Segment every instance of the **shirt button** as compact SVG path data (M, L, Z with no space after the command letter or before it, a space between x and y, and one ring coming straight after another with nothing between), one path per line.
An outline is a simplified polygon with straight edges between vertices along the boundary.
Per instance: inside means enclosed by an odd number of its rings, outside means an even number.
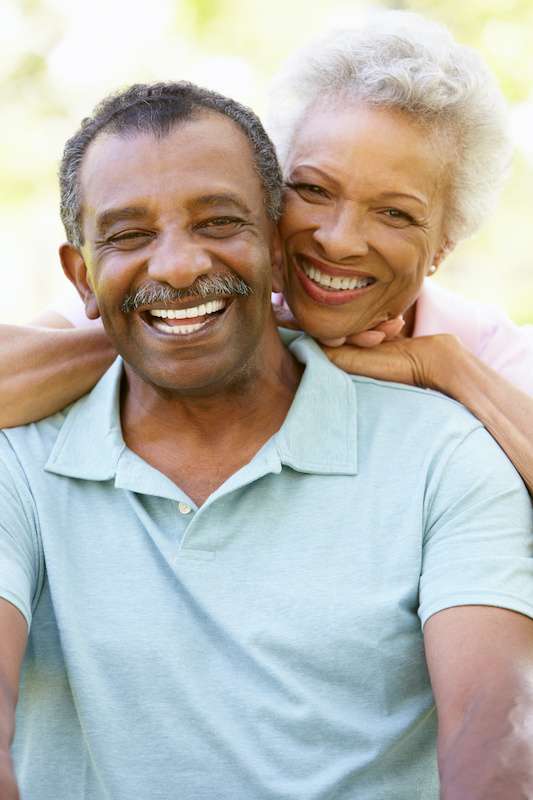
M190 513L192 509L191 508L188 504L181 502L178 503L179 512L182 514L186 515Z

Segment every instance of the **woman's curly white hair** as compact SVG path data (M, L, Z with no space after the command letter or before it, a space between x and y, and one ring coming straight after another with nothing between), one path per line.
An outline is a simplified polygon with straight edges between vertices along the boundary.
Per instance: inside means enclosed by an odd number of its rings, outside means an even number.
M296 53L287 63L272 85L267 126L276 146L283 167L286 162L298 125L313 106L339 97L343 103L350 99L383 108L394 109L413 116L414 121L444 136L453 148L447 153L450 171L446 232L449 239L455 242L472 234L493 210L510 162L511 147L507 129L507 108L502 94L494 78L480 57L471 49L457 43L446 28L411 12L386 11L374 14L363 27L332 32Z

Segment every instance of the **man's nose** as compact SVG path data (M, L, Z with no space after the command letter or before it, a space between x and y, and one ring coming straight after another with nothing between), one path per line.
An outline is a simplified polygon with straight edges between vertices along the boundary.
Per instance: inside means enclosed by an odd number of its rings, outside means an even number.
M369 248L365 217L364 213L356 209L347 206L337 210L325 219L320 220L320 224L314 230L313 237L320 246L325 257L329 260L339 262L350 258L363 256L368 253Z
M150 257L148 267L148 274L154 281L167 284L175 288L186 288L193 284L197 278L210 272L212 268L212 258L201 242L195 242L192 236L186 233L170 233L159 236L155 250Z

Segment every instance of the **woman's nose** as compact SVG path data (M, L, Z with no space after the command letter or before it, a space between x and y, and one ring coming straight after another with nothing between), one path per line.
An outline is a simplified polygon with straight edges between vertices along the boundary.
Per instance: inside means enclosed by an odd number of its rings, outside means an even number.
M321 222L314 230L313 237L322 249L325 256L332 261L340 261L355 257L360 257L366 255L369 249L365 220L363 215L352 209L346 208L337 212Z

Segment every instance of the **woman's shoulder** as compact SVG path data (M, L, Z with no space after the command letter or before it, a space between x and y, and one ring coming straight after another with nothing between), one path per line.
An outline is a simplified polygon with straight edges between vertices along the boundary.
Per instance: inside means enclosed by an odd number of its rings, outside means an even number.
M529 391L533 391L533 326L517 326L498 306L467 299L427 280L417 301L414 336L421 336L442 333L453 333L475 355L494 369L504 375L513 383Z

